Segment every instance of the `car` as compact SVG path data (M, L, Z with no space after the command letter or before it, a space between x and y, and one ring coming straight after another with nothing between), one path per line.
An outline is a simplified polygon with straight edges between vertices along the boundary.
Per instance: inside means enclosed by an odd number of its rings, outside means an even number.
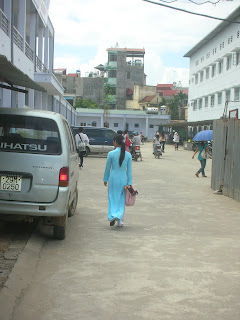
M84 126L83 129L83 133L84 133L88 136L89 140L89 145L86 146L86 156L90 153L108 153L108 152L113 150L114 148L113 143L113 139L117 132L109 128L101 127L88 126ZM74 127L72 128L73 134L74 136L79 133L79 127Z
M0 157L1 161L0 172L0 219L3 220L10 218L31 221L39 216L44 223L53 225L55 239L64 239L66 234L66 228L68 216L72 216L75 212L77 205L78 198L79 158L76 149L75 141L69 124L65 118L61 115L53 112L28 109L0 108Z

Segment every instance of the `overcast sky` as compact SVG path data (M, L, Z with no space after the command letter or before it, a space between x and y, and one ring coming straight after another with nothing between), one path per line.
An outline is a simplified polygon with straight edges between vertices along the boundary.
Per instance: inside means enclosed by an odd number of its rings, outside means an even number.
M93 71L94 67L107 62L107 48L114 47L117 42L119 47L138 48L145 48L145 72L147 76L147 85L155 85L159 83L169 83L181 81L183 85L188 86L189 58L183 58L183 55L213 29L219 22L214 20L196 16L155 5L139 0L50 0L49 14L55 30L55 55L54 68L67 68L67 73L76 72L79 68L83 77L86 72ZM218 17L225 18L240 5L240 0L222 0L215 5L209 3L201 5L192 4L189 0L179 0L168 5L186 9L190 11L206 14ZM207 0L194 0L199 3ZM219 0L210 0L214 3Z

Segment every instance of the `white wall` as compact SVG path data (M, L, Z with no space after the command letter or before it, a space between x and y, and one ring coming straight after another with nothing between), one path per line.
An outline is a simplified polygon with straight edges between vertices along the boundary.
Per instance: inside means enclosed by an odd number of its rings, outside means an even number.
M226 99L226 90L231 90L230 100L234 100L234 88L240 88L240 64L236 64L236 56L237 52L240 52L240 24L230 24L226 29L222 31L195 53L191 56L190 63L190 73L189 98L188 121L195 121L211 119L218 119L223 115ZM201 98L209 97L208 107L204 107L204 102L201 110L197 106L197 110L194 110L190 103ZM228 70L226 69L227 63L227 55L232 56L232 67ZM219 61L223 60L223 70L219 75L218 71ZM229 103L229 109L234 109L240 104L236 102ZM219 104L217 100L217 93L222 93L222 102ZM210 96L215 95L215 102L214 106L211 106L210 101ZM215 65L216 71L216 75L212 78L212 65ZM209 67L209 79L206 79L206 68ZM200 72L203 72L203 81L200 81ZM195 77L198 73L198 84L195 83Z

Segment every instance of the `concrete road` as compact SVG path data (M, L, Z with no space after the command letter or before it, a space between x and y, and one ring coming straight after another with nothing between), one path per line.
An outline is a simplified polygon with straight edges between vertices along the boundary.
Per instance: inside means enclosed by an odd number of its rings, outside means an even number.
M1 319L24 320L141 320L240 320L240 204L232 199L219 195L214 195L210 188L211 160L207 162L206 178L197 178L194 174L199 167L199 161L191 159L192 152L182 150L174 151L172 146L167 146L163 159L153 159L151 144L145 144L142 148L144 162L133 163L133 181L139 192L136 205L126 209L125 219L126 223L123 228L110 227L107 218L107 190L103 185L102 180L106 159L102 158L84 158L84 169L80 171L79 188L79 202L76 216L69 219L67 239L61 242L51 239L51 230L46 228L30 240L0 295Z

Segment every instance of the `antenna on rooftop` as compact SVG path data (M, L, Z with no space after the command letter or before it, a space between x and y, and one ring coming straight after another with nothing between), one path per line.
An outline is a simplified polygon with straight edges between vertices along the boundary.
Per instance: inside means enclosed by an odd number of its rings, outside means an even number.
M119 46L118 42L116 42L115 47L115 48L119 48Z

